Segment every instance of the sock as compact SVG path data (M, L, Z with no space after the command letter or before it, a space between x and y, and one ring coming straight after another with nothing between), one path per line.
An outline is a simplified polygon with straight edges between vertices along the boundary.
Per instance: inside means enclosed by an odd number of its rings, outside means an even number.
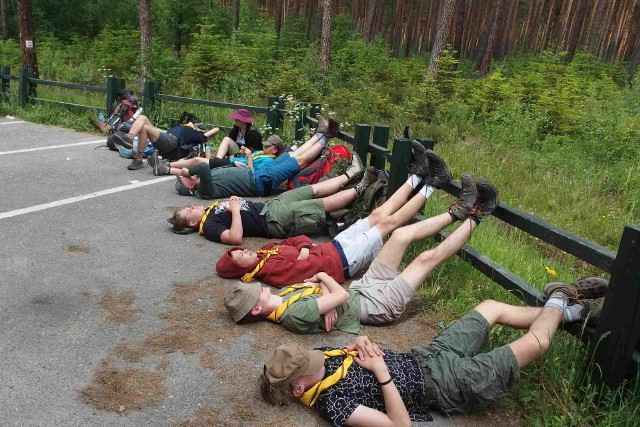
M417 187L421 180L422 179L418 176L414 174L412 174L408 179L406 182L408 184L414 189Z
M329 139L325 137L327 136L321 135L318 142L323 148L326 148L329 142Z
M316 133L312 136L320 140L325 136L321 133Z
M132 151L132 159L135 159L133 160L140 158L140 155L138 151L134 149Z
M436 190L435 187L429 185L425 185L419 192L421 194L426 198L424 199L428 199L435 190Z
M568 300L562 292L554 292L549 298L544 307L547 308L547 307L554 308L558 310L562 313L565 322L571 322L582 319L580 313L582 309L582 306L578 304L568 305Z

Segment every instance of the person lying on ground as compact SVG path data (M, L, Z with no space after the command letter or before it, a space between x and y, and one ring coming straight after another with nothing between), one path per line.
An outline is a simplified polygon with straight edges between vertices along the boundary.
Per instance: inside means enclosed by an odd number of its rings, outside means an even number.
M181 175L183 168L189 169L201 163L207 163L210 169L222 167L249 167L249 161L251 161L253 170L257 169L269 163L288 150L278 135L271 135L263 144L264 149L252 152L245 146L241 147L241 152L246 153L243 157L217 158L212 158L196 157L171 161L163 159L159 159L153 165L154 171L154 175L158 176L165 175Z
M410 353L398 353L381 349L365 336L356 337L355 342L342 349L321 348L312 350L296 345L280 345L265 364L260 374L261 392L264 399L273 404L282 405L298 400L304 405L315 408L319 414L337 426L410 426L412 421L431 421L430 410L438 410L447 415L462 414L478 411L499 400L518 379L520 370L547 352L561 323L581 321L588 317L597 320L602 306L604 291L591 287L587 292L573 284L545 290L549 298L544 307L523 307L487 300L443 330L431 343L413 347ZM518 329L528 329L527 333L510 343L480 354L494 325L503 325ZM597 299L587 299L587 295L598 295Z
M181 174L177 179L176 188L180 195L195 195L196 197L208 199L236 196L269 196L284 182L298 173L300 169L317 158L329 143L330 139L339 134L339 123L331 117L328 121L318 115L318 126L314 135L304 144L293 152L285 153L255 171L250 168L219 168L211 170L207 163L200 163L188 169L183 168Z
M244 200L240 197L234 195L227 201L215 202L208 207L195 205L185 207L175 212L172 218L168 220L173 226L172 231L178 234L187 234L197 231L207 239L215 242L233 245L240 245L244 237L286 238L292 236L322 234L328 229L326 214L346 207L365 191L368 185L377 179L377 175L372 171L367 171L362 180L355 188L339 191L360 166L358 159L346 173L328 180L282 193L277 197L263 203Z
M234 120L235 124L227 136L223 138L215 157L222 158L238 153L243 146L249 148L252 152L262 150L262 137L256 128L252 127L254 121L247 109L238 109L228 117Z
M225 298L225 305L234 321L242 324L265 319L278 323L290 331L298 334L315 333L336 329L353 334L360 334L362 324L386 324L398 319L417 290L434 269L456 254L471 237L478 225L491 214L497 205L497 191L492 184L481 178L476 185L469 174L462 174L462 189L460 198L444 213L395 230L362 278L352 282L349 289L345 289L327 273L321 272L306 280L305 284L286 287L279 294L272 294L268 287L262 287L258 282L234 284ZM411 243L430 238L456 221L461 221L459 227L445 238L437 247L424 251L399 274L400 266L405 251Z
M245 283L255 278L277 288L300 283L320 272L325 272L339 283L353 276L376 257L382 248L382 238L397 228L407 223L422 209L427 198L438 188L450 181L451 175L443 159L416 141L413 145L415 159L410 168L411 176L383 205L377 208L366 218L359 220L336 236L333 241L316 245L308 236L299 236L266 245L256 252L240 247L231 248L223 254L216 264L216 271L222 278L242 279Z
M190 152L190 148L199 144L203 144L211 137L215 135L219 132L219 128L215 127L207 132L202 132L194 129L193 124L179 125L172 128L165 133L153 126L147 116L140 115L135 121L127 133L117 132L114 134L126 147L132 147L132 161L128 166L128 170L137 170L143 168L142 154L147 144L147 140L151 141L155 149L166 159L171 159L176 160L187 156ZM134 146L134 138L138 136L138 143Z

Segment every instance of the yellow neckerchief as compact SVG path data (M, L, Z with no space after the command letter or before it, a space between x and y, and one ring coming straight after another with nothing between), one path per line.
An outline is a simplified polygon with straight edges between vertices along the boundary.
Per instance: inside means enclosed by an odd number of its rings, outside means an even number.
M253 154L252 157L254 161L258 159L269 158L274 159L276 156L272 154L268 154L263 151L265 150L258 150L260 151L255 152L259 154Z
M348 351L345 349L336 349L323 352L325 358L344 356L345 358L343 363L335 372L314 385L299 398L303 404L310 407L314 405L319 395L325 390L337 383L346 376L349 368L353 362L353 357L358 355L358 351Z
M267 254L258 264L252 271L246 274L241 278L242 282L246 283L250 282L259 271L264 265L269 258L273 255L279 253L279 247L275 247L274 249L270 250L260 250L256 252L259 254Z
M300 298L315 294L323 294L322 290L318 287L313 286L305 284L291 285L277 295L282 297L297 290L304 289L304 291L298 293L290 298L279 306L272 312L266 318L276 323L279 323L281 317L290 306Z
M202 236L204 234L203 227L206 220L211 210L215 207L219 205L219 200L214 201L209 207L205 209L205 212L200 222L198 233L198 234Z

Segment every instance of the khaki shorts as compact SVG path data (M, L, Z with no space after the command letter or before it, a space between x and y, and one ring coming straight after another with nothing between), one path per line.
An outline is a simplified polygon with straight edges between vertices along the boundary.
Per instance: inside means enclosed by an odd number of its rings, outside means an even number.
M348 266L349 276L353 277L367 265L371 263L381 250L383 246L382 237L378 229L369 225L368 218L364 218L357 221L349 227L337 235L334 240L339 243Z
M264 210L270 237L277 238L284 238L302 235L315 235L325 233L327 228L325 211L322 199L314 199L315 195L312 186L304 186L293 190L284 192L277 197L266 202Z
M448 415L468 413L481 410L500 399L519 378L519 370L516 358L509 346L503 346L486 353L478 354L487 339L491 326L479 312L473 310L446 328L428 345L414 347L411 350L417 357L426 374L431 376L435 385L435 391L440 409Z
M353 282L350 286L349 290L356 290L360 295L360 321L364 324L383 324L392 322L401 316L405 309L406 305L415 293L396 270L390 268L376 259L374 259L369 268L362 278Z

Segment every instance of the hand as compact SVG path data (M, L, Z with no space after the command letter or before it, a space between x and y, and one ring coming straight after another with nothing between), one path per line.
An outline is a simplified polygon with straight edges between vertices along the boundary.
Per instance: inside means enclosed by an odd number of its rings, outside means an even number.
M240 152L245 155L245 156L250 157L252 156L252 152L245 146L241 146L240 148Z
M316 283L320 283L321 281L317 274L309 278L304 280L306 282Z
M360 354L375 355L384 356L384 352L374 343L366 336L358 336L355 341L356 342L351 344L346 347L349 351L357 350Z
M181 171L181 176L189 178L191 177L189 173L189 169L187 168L182 168Z
M358 356L354 357L354 360L357 364L366 369L373 372L378 377L379 375L386 376L388 375L388 369L383 358L383 353L379 348L377 344L368 341L365 348L361 348L357 346L357 339L355 344L358 348Z
M305 248L300 249L300 253L298 257L297 256L297 260L306 260L308 257L310 253L310 249L305 247Z
M337 310L334 308L324 314L324 317L325 329L328 333L332 330L338 317Z
M229 202L225 205L225 209L230 212L239 212L241 209L243 200L242 199L242 198L236 196L232 196L229 200Z
M244 162L234 161L233 163L235 167L243 167L247 168L248 167L247 164L243 163Z

